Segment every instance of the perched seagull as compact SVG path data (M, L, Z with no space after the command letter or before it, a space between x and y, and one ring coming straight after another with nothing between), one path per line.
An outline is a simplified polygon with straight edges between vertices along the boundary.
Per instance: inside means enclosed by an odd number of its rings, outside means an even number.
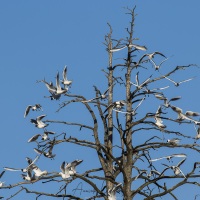
M162 64L167 60L169 59L168 58L164 59L158 66L151 58L150 61L153 65L155 69L155 70L159 70Z
M145 99L145 98L144 96L136 107L135 109L130 112L125 112L118 110L117 110L113 108L114 111L122 113L129 114L133 115L133 116L137 114L136 111ZM132 103L133 103L133 102L132 101Z
M40 177L48 174L48 172L46 170L42 171L35 165L32 170L33 170L33 171L35 174L34 173L35 177Z
M186 178L184 174L180 168L181 165L185 162L186 158L185 158L179 162L176 166L169 166L165 164L161 164L168 167L163 171L165 171L170 168L172 169L175 175L179 175L181 173L184 177L185 178Z
M36 180L36 178L35 173L33 176L32 173L32 169L30 169L28 170L26 176L25 174L21 174L21 175L23 179L28 181L32 181Z
M33 119L29 120L32 122L30 123L36 124L34 125L38 128L44 128L50 124L45 124L45 123L41 121L46 115L42 115L40 116L39 116L35 119L37 120Z
M158 128L166 128L166 127L163 123L162 118L161 120L160 116L162 112L161 106L159 106L158 110L156 112L155 117L154 117L156 122L155 123L157 127L158 125Z
M40 104L37 104L33 105L28 105L26 109L24 115L24 119L28 114L29 112L32 108L32 111L42 110L42 106Z
M200 113L191 111L186 111L185 115L188 116L200 116Z
M114 109L112 108L114 108L118 110L122 109L124 105L125 107L126 103L124 100L120 100L122 101L117 101L112 103L108 106L104 112L104 113L110 108Z
M145 54L140 58L139 62L140 64L142 60L146 57L148 57L148 60L152 60L153 59L155 55L160 55L166 58L166 56L161 53L156 51L157 52L154 52L150 54Z
M136 87L139 91L141 89L148 84L148 82L150 79L152 75L147 79L139 85L139 77L138 79L139 72L137 72L136 75L135 80L136 78L136 84L131 82L130 83L135 86L136 86Z
M66 163L65 165L65 160L61 165L60 167L61 171L59 174L60 174L63 179L71 178L70 177L70 173L71 163Z
M118 184L111 189L108 190L108 200L116 200L116 192L121 188L119 187L123 184L121 183Z
M162 76L165 78L173 83L175 83L173 84L177 87L182 83L193 80L194 78L195 77L187 79L179 82L175 82L175 81L165 76Z
M64 86L66 90L67 87L65 86L70 86L72 83L72 81L68 80L67 77L67 66L65 66L63 72L63 80L61 82Z
M162 157L154 159L149 160L149 162L152 162L160 160L165 158L170 161L173 157L184 157L185 159L186 155L187 154L173 154L171 155Z
M178 138L171 138L173 139L168 139L167 142L168 143L171 145L175 146L176 145L180 142L180 139Z
M0 180L0 187L3 187L5 182L1 182Z
M38 157L37 155L36 158L32 161L33 160L27 157L26 159L28 163L28 166L25 168L20 169L7 167L4 167L5 170L12 171L19 171L26 172L30 169L31 169L36 166L35 165L34 163L37 161Z
M59 77L59 73L58 71L56 78L56 93L57 95L66 93L68 90L68 88L63 89L62 87L61 89Z
M44 131L43 135L42 136L42 140L47 140L49 138L48 136L50 133L51 135L56 133L55 132L49 131Z

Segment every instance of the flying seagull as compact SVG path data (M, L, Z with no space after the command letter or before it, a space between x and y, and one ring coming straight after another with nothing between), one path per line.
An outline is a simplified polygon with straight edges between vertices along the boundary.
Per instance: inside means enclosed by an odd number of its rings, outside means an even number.
M50 124L45 124L45 123L41 121L46 115L42 115L40 116L39 116L35 119L37 120L33 119L29 120L32 122L30 123L36 124L34 125L38 128L44 128Z
M194 78L195 77L191 78L178 82L176 82L168 77L167 77L163 75L164 78L172 82L172 84L173 82L176 87L177 87L181 84L185 82L186 82L190 81L194 79Z
M175 157L184 157L185 159L186 155L187 154L172 154L172 155L161 157L154 159L149 160L149 162L159 161L157 160L159 160L167 158L165 159L170 160Z
M164 105L165 107L169 107L170 106L170 102L173 101L175 101L181 99L181 96L174 97L168 100L164 95L155 94L155 97L161 100L164 100Z
M116 200L116 192L121 188L119 187L123 184L121 183L118 184L111 189L108 190L108 200Z
M150 79L152 75L140 84L139 83L139 77L138 79L139 72L137 72L136 75L135 80L136 78L136 83L129 82L133 85L136 86L136 87L139 91L141 89L148 84L148 82Z
M51 145L48 151L49 152L45 152L40 150L36 148L34 148L34 151L39 154L43 154L45 157L53 159L51 158L53 158L57 155L56 154L52 154L53 146L55 145Z
M151 58L150 61L153 65L155 69L155 70L159 70L162 64L167 60L169 59L168 58L164 59L158 66Z
M57 95L66 93L68 90L68 88L63 89L62 87L61 89L59 77L59 72L57 72L56 81L56 93Z
M12 171L18 171L27 172L28 170L33 168L34 166L35 168L35 164L33 164L37 161L38 157L37 155L36 158L32 161L33 160L27 157L26 159L28 163L28 166L25 168L20 168L22 169L16 168L4 167L5 170Z
M28 105L26 109L24 114L24 118L27 116L31 109L33 111L42 110L42 106L40 104L36 104L34 105Z
M172 169L175 175L179 175L181 173L184 177L185 178L186 178L184 174L180 168L181 165L185 162L186 158L185 158L179 162L175 167L175 165L173 166L169 166L165 164L161 164L168 167L163 171L163 172L170 168Z
M157 111L156 112L155 117L154 117L156 122L155 123L157 127L158 125L158 128L166 128L166 127L163 123L162 118L161 120L160 116L162 112L161 106L159 106Z
M65 66L63 72L63 80L61 82L64 86L66 90L67 86L70 86L72 83L72 81L68 80L67 77L67 66Z
M149 54L145 54L140 58L139 62L140 64L142 60L146 57L148 57L149 60L152 60L153 59L155 55L159 55L166 58L166 56L161 53L156 51L156 52L151 53Z

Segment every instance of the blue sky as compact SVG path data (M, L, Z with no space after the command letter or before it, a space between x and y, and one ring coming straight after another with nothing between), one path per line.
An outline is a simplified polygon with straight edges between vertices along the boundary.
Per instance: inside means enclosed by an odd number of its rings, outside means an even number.
M83 94L88 98L94 97L93 85L99 86L102 90L107 88L101 80L105 80L104 75L100 70L107 67L107 53L103 44L105 35L108 31L107 21L113 26L113 34L116 39L124 37L129 21L129 16L125 14L127 6L131 8L135 5L137 15L135 23L135 37L139 38L138 44L147 46L149 52L160 51L170 57L168 65L186 65L192 63L199 64L200 29L199 24L200 15L199 11L200 5L199 0L185 1L161 1L157 0L147 1L141 0L133 1L127 0L121 1L107 0L95 1L67 1L61 0L57 1L47 0L39 1L12 0L8 1L0 1L0 82L2 86L1 105L1 138L0 143L2 151L0 155L0 168L7 166L20 168L26 165L25 156L33 157L37 154L33 150L36 144L28 144L27 140L33 135L40 132L28 120L35 117L39 114L32 112L25 120L23 116L26 105L40 103L43 107L48 119L67 119L71 121L79 115L80 121L90 123L85 112L79 112L79 106L75 110L70 107L55 113L59 103L66 99L62 98L59 102L53 102L42 97L49 94L44 84L35 82L44 78L48 81L55 81L56 71L62 72L64 65L68 65L68 77L74 81L70 91L74 93ZM196 87L200 84L199 69L182 76L189 77L197 76L187 86L172 90L171 96L179 92L182 97L181 103L182 107L200 112L199 101L199 93ZM83 156L80 148L71 152L72 147L69 145L56 148L57 157L53 162L47 159L39 161L38 165L47 170L50 164L57 172L62 161L70 161L84 158L86 151ZM69 135L73 131L78 133L78 129L72 129L64 126L50 125L51 129L59 133L65 132ZM12 178L12 183L19 180L19 173L8 172L3 176L7 185ZM87 164L83 162L79 168L81 172L88 168ZM17 199L25 197L24 191ZM0 190L0 197L5 193ZM181 193L179 199L184 199ZM90 154L95 157L95 152ZM10 190L6 195L11 195ZM126 56L122 52L121 56ZM179 80L183 78L175 77Z

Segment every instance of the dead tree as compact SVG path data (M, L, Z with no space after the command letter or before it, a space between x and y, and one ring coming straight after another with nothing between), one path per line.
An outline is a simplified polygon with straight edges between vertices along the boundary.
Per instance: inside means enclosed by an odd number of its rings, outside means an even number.
M144 45L139 44L138 39L134 38L135 8L126 13L131 16L130 25L126 30L127 37L120 39L114 39L112 35L112 26L108 24L109 32L105 37L105 44L108 55L108 67L103 72L107 80L105 90L101 92L98 86L94 86L94 97L90 98L73 93L73 82L67 79L67 66L63 71L63 79L60 83L60 73L56 77L56 84L44 80L38 81L45 85L49 91L51 100L55 101L61 98L62 102L56 112L66 109L71 104L75 111L77 104L81 104L88 114L88 118L93 119L91 124L50 119L50 116L40 115L35 119L31 119L32 124L44 132L30 138L28 142L36 142L36 158L26 158L28 164L23 169L13 168L15 166L5 167L1 175L1 191L7 190L11 191L18 188L10 195L9 199L13 198L23 192L35 195L36 199L51 197L67 199L97 199L114 200L118 198L126 200L139 199L155 199L161 197L173 199L178 199L176 191L179 187L188 184L196 187L200 185L198 169L200 160L190 162L190 169L185 170L184 167L192 154L199 155L200 149L198 142L200 135L200 122L197 118L200 114L193 111L183 111L184 108L176 107L181 97L178 95L169 97L169 91L175 87L183 86L193 79L192 77L182 80L176 80L171 76L198 67L192 63L184 66L165 66L169 58L163 53L156 51L150 54ZM38 166L43 159L52 159L56 157L53 149L64 143L67 151L74 151L78 145L96 153L96 158L99 162L97 168L91 168L85 171L81 169L82 164L90 158L83 160L74 157L74 161L67 163L65 154L62 163L58 163L60 171L40 170ZM50 131L51 124L62 124L68 127L74 126L91 134L90 139L85 139L83 135L79 137L72 132L69 134ZM3 184L5 170L9 173L16 173L10 171L21 171L22 175L17 183L12 183ZM41 191L43 185L55 184L56 191ZM27 106L28 110L39 111L43 108L39 103L39 110L33 106ZM116 59L121 51L126 55L122 60ZM40 190L31 189L33 184L40 184ZM67 148L69 143L74 145L73 150ZM186 126L191 128L189 135L185 130ZM69 190L70 184L75 188ZM25 118L29 114L26 109ZM86 184L83 189L82 183ZM77 114L82 112L78 110Z

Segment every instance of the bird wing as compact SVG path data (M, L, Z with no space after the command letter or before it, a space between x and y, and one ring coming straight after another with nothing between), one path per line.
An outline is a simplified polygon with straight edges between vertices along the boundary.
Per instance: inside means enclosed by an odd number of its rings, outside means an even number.
M63 80L67 80L67 66L65 66L63 72Z
M138 79L139 72L137 72L136 75L135 80L136 78L136 85L139 86L139 77Z
M116 52L121 50L127 47L128 46L124 46L120 48L115 48L108 50L111 52Z
M1 172L0 177L1 178L5 172L5 170Z
M12 168L8 167L4 167L5 170L12 171L22 171L22 169Z
M40 135L41 134L37 134L35 135L28 140L28 143L32 142L37 140Z
M180 161L177 165L177 167L179 167L185 162L186 158L184 158L184 159Z
M26 109L24 115L24 119L28 114L29 112L32 107L31 105L28 105Z
M155 53L154 51L154 55L157 54L158 54L166 58L168 58L163 54L161 53L156 51Z
M41 119L42 119L47 115L40 115L42 116L38 116L36 119L37 123L39 121L41 121Z
M182 82L186 82L194 79L192 78L188 79L178 82L180 83L178 84L184 83Z
M65 174L65 161L61 164L60 168L63 174L64 172Z
M34 151L39 154L43 154L44 152L36 148L34 148Z
M60 82L58 81L60 81L59 78L59 73L58 71L56 78L56 86L57 90L61 90Z

